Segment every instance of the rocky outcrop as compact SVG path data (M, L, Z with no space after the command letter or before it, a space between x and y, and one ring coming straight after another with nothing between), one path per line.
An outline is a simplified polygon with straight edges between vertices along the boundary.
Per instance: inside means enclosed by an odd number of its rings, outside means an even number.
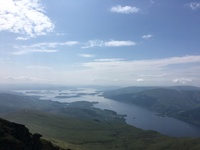
M49 141L41 140L39 139L43 136L37 133L32 135L27 128L23 125L14 123L1 119L0 120L0 150L60 150L60 148L55 146L50 142Z

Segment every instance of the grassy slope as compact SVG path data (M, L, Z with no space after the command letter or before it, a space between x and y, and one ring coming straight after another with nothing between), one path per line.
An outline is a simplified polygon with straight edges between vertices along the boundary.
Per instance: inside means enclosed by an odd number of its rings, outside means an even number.
M27 128L24 125L18 124L4 120L0 118L0 149L3 150L14 150L12 149L19 150L23 150L21 149L28 150L61 150L59 147L55 146L49 141L42 139L40 139L41 135L39 134L31 134Z
M73 150L103 150L126 150L139 149L160 150L164 149L185 150L196 150L200 148L200 139L182 138L170 138L159 134L153 131L144 131L131 126L127 125L123 123L115 123L108 121L100 121L98 122L94 120L84 119L77 119L66 116L55 114L54 115L47 113L35 111L30 111L26 112L22 112L24 111L16 113L7 115L6 118L13 121L25 124L33 132L38 132L42 134L46 139L49 139L56 144L65 148L69 148Z
M80 102L71 104L67 106L60 103L54 102L43 101L42 103L47 103L40 107L41 101L34 99L26 97L26 99L22 105L21 109L14 112L10 112L10 109L5 115L5 112L0 115L7 119L18 123L25 124L29 128L32 133L36 132L42 134L45 138L50 140L54 143L64 148L67 148L73 150L103 150L136 150L140 149L157 150L167 149L184 150L195 150L200 149L200 139L184 138L172 138L165 136L153 131L144 131L126 124L125 123L123 118L112 111L96 109L91 107L91 103L87 102ZM12 104L12 101L19 100L20 102L20 97L15 98L15 96L7 95L7 97L13 97L8 102ZM38 106L31 110L28 103L32 104L32 99L34 102L34 106ZM8 108L14 108L7 105L6 101L1 98L0 101L3 102L4 106L8 106ZM23 96L21 100L24 100Z

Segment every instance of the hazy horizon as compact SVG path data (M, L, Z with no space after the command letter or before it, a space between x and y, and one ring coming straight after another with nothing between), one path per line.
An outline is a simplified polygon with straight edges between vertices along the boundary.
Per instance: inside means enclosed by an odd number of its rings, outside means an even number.
M79 85L84 86L90 85L109 86L168 86L185 85L200 86L200 41L200 2L184 0L181 1L137 0L118 1L114 0L105 1L91 0L61 0L57 1L39 0L0 0L0 73L0 84L41 84L75 86Z

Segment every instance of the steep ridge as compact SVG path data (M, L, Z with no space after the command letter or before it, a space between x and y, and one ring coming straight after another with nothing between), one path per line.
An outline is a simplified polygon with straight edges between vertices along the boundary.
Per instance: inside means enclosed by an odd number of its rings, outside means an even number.
M24 125L18 124L4 120L0 118L0 149L3 150L61 150L60 148L55 146L50 142L45 140L41 140L42 135L38 134L39 133L31 134L29 131Z

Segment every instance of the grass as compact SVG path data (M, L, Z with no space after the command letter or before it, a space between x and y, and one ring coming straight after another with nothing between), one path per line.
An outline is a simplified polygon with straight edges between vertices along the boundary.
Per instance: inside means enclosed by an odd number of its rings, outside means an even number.
M103 142L105 144L113 141L116 139L115 136L117 133L116 129L112 128L116 125L112 125L112 123L107 123L97 122L93 120L78 119L66 116L60 115L61 116L46 113L37 111L29 110L31 111L22 111L17 113L13 113L6 116L8 120L23 124L24 124L29 128L32 133L37 132L43 135L44 138L49 139L55 139L56 143L61 143L65 142L70 143L74 145L90 145L90 143L96 144L100 143L100 146Z
M51 141L55 144L65 149L78 150L136 150L195 150L200 149L200 139L186 138L175 138L164 136L156 132L152 131L145 131L126 124L122 116L117 115L115 112L107 110L103 110L91 107L91 103L87 102L81 102L73 103L68 105L55 102L48 101L44 106L41 106L37 109L34 107L36 109L31 110L29 104L24 104L24 106L28 106L28 108L24 107L21 109L14 112L10 112L11 108L5 115L5 112L0 116L6 119L17 123L24 124L33 133L39 133L43 135L43 138ZM34 106L37 106L38 106L46 101L34 101ZM9 106L5 100L4 102L4 106ZM33 103L31 100L31 106ZM10 99L12 98L7 95ZM20 97L17 98L20 100Z
M158 150L166 149L183 150L187 150L200 148L200 139L182 138L173 138L165 136L153 131L145 131L128 125L123 123L115 123L108 121L103 121L97 122L92 119L86 119L82 118L78 119L76 118L63 115L45 113L40 111L28 110L30 111L22 111L17 113L13 113L6 116L5 117L9 120L24 124L29 128L32 133L36 132L42 134L43 138L47 139L51 141L55 144L59 146L67 149L76 150L103 150L137 150L141 149Z

